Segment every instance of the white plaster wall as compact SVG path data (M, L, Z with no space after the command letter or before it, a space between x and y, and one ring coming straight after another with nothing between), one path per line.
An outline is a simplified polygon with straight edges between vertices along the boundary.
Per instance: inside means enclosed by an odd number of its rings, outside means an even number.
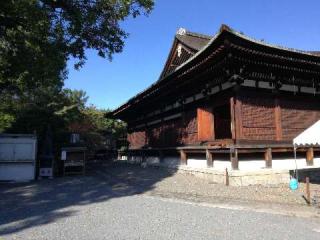
M180 158L178 157L164 157L162 163L162 165L170 167L178 167L176 166L180 165Z
M266 168L264 159L252 159L248 160L244 159L239 159L239 170L244 171L253 171L262 170ZM147 157L146 161L148 165L161 165L169 167L178 167L180 164L180 157L175 157L169 156L164 158L160 163L160 157ZM296 166L294 158L286 158L280 159L274 158L272 161L272 170L292 170L296 168ZM192 157L187 159L187 167L202 169L207 169L207 162L205 158L197 157ZM212 170L224 171L226 168L230 170L232 169L230 160L214 159L213 166ZM306 166L306 158L297 158L297 164L298 168L313 168L320 167L320 158L314 158L314 166ZM132 163L142 163L142 157L138 156L130 156L128 161Z
M316 167L320 167L320 158L314 158L314 166Z
M254 159L256 160L239 160L239 170L251 171L263 169L265 168L265 160L263 159L258 160ZM277 170L294 170L296 167L295 159L293 158L288 158L278 159L274 158L272 161L272 169ZM305 168L311 168L320 167L320 158L314 158L314 165L312 166L307 166L305 158L297 158L296 160L298 169Z
M246 170L248 171L253 170L257 170L264 169L265 167L265 161L263 160L239 160L239 170Z
M159 165L160 161L160 158L158 157L147 157L146 159L147 165Z
M133 163L140 163L142 161L142 157L140 156L131 156L128 158L128 162Z
M196 158L188 158L187 161L187 165L188 167L199 168L205 168L207 167L207 163L206 159Z
M213 164L213 166L214 164L213 169L218 170L225 170L227 167L230 171L231 167L231 163L230 161L222 160L214 160Z
M292 170L296 168L296 164L294 158L290 159L273 159L272 162L272 167L273 169L286 170ZM307 166L306 163L306 159L304 158L297 158L296 163L297 161L297 167L300 168L304 168Z

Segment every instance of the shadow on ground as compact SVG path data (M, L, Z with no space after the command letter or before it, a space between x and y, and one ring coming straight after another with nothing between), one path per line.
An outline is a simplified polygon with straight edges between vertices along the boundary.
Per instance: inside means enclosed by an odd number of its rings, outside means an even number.
M173 172L151 168L147 171L139 166L123 164L118 163L107 166L100 164L89 167L86 175L82 176L62 177L51 180L46 180L36 181L29 183L0 183L0 235L14 233L32 227L53 222L58 219L67 217L76 214L76 210L72 210L72 206L85 205L111 200L109 199L139 194L153 189L156 183L174 174ZM64 209L68 207L68 210Z

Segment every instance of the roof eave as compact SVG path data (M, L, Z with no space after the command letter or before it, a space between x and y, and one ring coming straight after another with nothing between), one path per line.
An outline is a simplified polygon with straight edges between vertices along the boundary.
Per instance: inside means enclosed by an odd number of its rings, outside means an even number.
M185 62L176 68L174 71L160 79L156 82L144 90L139 93L134 97L130 99L124 104L112 112L113 116L116 116L130 107L132 102L139 97L144 94L151 90L162 82L167 79L180 70L196 59L224 33L230 33L241 38L241 39L266 47L276 49L290 53L295 53L300 54L306 56L313 56L319 58L320 62L320 52L310 52L287 48L274 45L259 41L242 34L234 30L227 25L223 24L216 35L212 37L206 45ZM172 52L172 47L171 50Z

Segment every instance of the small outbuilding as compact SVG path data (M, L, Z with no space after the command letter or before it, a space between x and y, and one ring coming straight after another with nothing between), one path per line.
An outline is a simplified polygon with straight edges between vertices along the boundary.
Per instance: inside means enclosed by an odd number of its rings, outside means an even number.
M23 134L0 134L0 181L27 181L35 179L37 144L37 138L35 135Z
M319 148L320 144L320 120L319 120L296 137L293 139L293 143L295 150L295 151L299 148L307 148L306 157L308 167L314 165L314 148Z

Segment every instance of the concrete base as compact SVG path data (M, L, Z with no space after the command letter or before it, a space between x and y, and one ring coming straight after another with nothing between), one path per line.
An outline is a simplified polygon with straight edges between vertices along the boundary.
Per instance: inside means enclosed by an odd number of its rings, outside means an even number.
M286 170L280 170L264 169L266 170L252 171L228 171L229 179L229 186L239 186L260 185L271 185L284 184L288 184L290 180L290 172ZM177 169L177 173L190 174L194 175L196 177L211 181L215 183L226 184L226 172L218 170L210 169L201 169L193 168L185 166L181 166Z
M265 161L260 159L246 160L239 160L239 170L231 170L231 162L224 159L214 159L214 168L207 168L207 163L205 159L193 157L194 158L188 158L187 165L180 165L180 158L173 156L167 156L162 159L158 157L147 157L143 158L140 156L131 156L127 159L129 163L140 164L144 166L157 166L171 169L177 172L177 173L190 174L203 179L216 183L226 184L226 168L228 171L229 181L229 185L234 186L263 185L289 184L290 178L290 171L295 170L296 163L294 159L273 159L273 166L271 169L265 168ZM320 158L314 158L314 166L307 166L305 159L297 159L297 165L300 170L319 171L320 167Z

